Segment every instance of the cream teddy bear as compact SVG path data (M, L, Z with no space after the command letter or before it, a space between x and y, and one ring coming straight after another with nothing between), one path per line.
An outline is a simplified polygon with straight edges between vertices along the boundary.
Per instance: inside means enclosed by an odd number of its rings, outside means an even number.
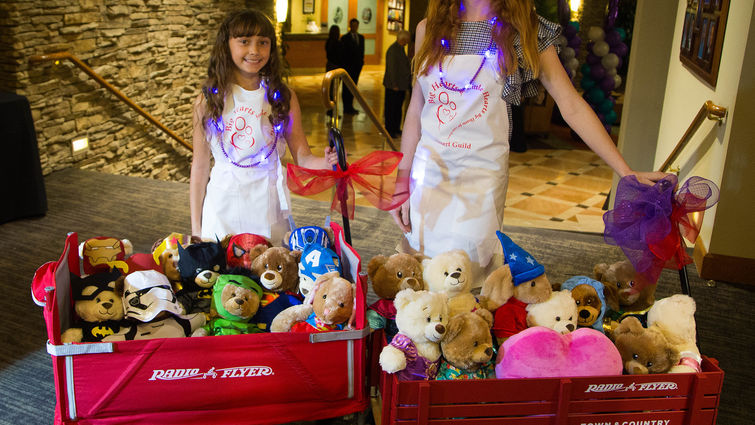
M420 380L433 379L437 376L439 362L441 354L440 342L446 332L449 318L446 294L423 290L417 291L410 289L404 289L397 294L394 300L396 311L396 323L399 331L394 337L390 344L384 347L380 354L379 362L383 370L389 373L396 374L399 380Z
M424 281L430 291L444 293L448 296L449 312L451 317L463 313L484 310L478 313L492 323L492 313L483 309L480 299L471 292L474 281L471 261L467 253L462 250L453 250L439 254L432 258L423 260L422 264Z

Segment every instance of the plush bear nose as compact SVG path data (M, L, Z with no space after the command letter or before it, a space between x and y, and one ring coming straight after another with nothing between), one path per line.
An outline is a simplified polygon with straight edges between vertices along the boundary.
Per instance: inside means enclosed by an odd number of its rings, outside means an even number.
M273 272L272 272L269 271L264 273L263 278L267 280L271 280L275 279L275 276Z
M212 272L208 271L205 272L201 274L204 278L209 280L212 276Z
M455 279L458 279L461 275L461 273L459 272L455 272L450 275L450 276Z
M445 333L445 327L441 324L437 324L435 327L436 332L441 335Z
M106 302L101 305L108 310L113 306L113 304L109 302Z
M581 318L585 319L590 317L590 312L584 309L582 310L580 310L579 315Z
M566 327L570 332L574 330L574 325L570 323L571 324L567 324Z
M236 299L235 302L236 303L239 305L241 305L245 302L241 299Z
M419 286L419 283L417 279L415 278L407 278L406 281L406 283L410 288L415 289Z
M485 355L487 356L491 356L493 355L493 351L492 347L487 347L485 350Z

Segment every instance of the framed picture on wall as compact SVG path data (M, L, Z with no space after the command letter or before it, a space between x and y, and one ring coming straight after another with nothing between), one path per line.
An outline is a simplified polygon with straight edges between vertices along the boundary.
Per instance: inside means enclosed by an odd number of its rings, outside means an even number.
M303 0L303 6L302 8L303 14L313 14L315 10L315 0Z
M712 86L716 86L719 67L730 0L687 0L680 52L680 60L690 70Z

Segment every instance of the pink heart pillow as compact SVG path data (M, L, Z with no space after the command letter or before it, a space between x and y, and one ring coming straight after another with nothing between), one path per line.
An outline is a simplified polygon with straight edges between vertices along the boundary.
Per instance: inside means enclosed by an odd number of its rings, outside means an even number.
M616 347L603 333L591 328L579 328L573 332L563 335L549 328L539 326L526 329L514 335L503 343L504 357L495 367L497 378L525 378L621 375L623 367L621 357Z

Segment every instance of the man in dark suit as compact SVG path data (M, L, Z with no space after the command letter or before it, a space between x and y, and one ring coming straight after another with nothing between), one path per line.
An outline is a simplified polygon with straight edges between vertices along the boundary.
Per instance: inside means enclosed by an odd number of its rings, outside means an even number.
M364 57L365 47L364 36L358 33L359 21L354 18L349 21L349 31L341 37L342 47L342 62L345 69L356 85L364 63ZM357 114L358 112L353 105L353 95L345 86L342 91L342 98L344 106L344 113L349 114Z

